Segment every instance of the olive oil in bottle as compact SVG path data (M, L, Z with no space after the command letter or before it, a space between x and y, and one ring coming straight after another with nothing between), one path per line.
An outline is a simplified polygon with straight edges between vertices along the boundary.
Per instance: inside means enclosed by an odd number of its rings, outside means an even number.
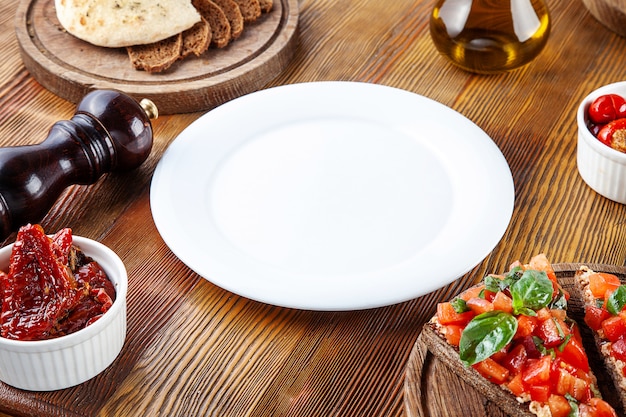
M437 0L430 19L430 32L434 43L438 50L455 64L468 71L488 74L512 70L528 63L539 54L547 42L550 30L550 21L548 9L543 0Z

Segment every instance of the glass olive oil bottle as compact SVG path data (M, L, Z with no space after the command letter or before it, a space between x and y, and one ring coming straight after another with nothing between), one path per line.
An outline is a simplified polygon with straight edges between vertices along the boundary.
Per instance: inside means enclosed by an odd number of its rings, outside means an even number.
M550 30L550 21L548 9L543 0L438 0L433 10L430 21L430 32L434 43L438 50L455 64L468 71L488 74L512 70L528 63L539 54L547 42Z

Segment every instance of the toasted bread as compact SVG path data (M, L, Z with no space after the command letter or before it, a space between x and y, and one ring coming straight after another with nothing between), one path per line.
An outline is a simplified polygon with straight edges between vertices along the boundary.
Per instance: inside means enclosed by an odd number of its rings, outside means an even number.
M183 59L192 54L196 56L199 56L207 50L210 44L212 35L211 29L209 23L202 17L200 22L196 23L193 27L187 30L182 33L182 48L180 54L179 59Z
M261 9L260 5L259 0L234 0L239 7L243 17L245 23L250 23L256 21L261 15Z
M212 30L212 35L211 44L218 48L222 48L228 45L231 40L231 29L230 24L225 14L219 6L210 0L192 0L193 5L197 9L201 16L207 20Z
M587 415L618 416L610 404L601 398L598 381L591 367L584 347L580 329L567 313L569 295L558 282L556 275L545 255L537 255L527 265L515 261L507 273L499 275L488 275L482 283L465 291L451 301L438 303L436 315L423 327L421 337L435 357L511 416L520 417L566 415L579 410Z
M271 11L273 7L273 0L259 0L260 6L262 13L267 13Z
M128 55L134 68L139 70L143 70L149 72L161 72L166 70L179 59L181 53L183 42L181 33L166 39L151 44L126 47Z
M623 409L626 410L626 378L624 375L626 368L626 364L623 360L619 360L611 354L612 344L606 337L602 328L598 329L591 329L594 337L594 342L615 387L615 392L622 404ZM596 298L590 288L590 276L596 273L593 270L583 265L575 274L575 280L576 288L585 305L585 312L591 306L598 307ZM619 280L616 276L615 280Z
M229 22L231 30L231 39L234 40L238 38L242 33L244 29L244 21L243 16L239 7L233 0L211 0L221 8Z

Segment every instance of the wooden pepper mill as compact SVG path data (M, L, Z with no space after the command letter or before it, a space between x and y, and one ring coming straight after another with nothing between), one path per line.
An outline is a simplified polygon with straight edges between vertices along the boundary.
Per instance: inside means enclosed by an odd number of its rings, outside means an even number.
M23 225L41 221L66 187L75 184L86 185L95 183L104 173L131 170L141 165L151 153L153 135L150 119L158 116L156 107L150 100L143 100L141 104L121 92L110 90L95 90L84 97L77 107L76 113L71 119L57 122L53 125L46 139L41 144L0 148L0 238L4 239Z

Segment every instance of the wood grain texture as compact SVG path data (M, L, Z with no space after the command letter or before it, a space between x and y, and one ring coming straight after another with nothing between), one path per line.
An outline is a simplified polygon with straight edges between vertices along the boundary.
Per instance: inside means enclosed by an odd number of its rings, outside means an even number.
M31 74L40 84L64 98L76 103L88 92L94 89L118 89L139 99L148 98L157 104L161 114L192 112L210 109L238 96L255 91L275 78L285 67L293 55L297 42L298 10L297 0L276 0L271 11L262 15L257 21L249 24L241 36L224 48L211 48L199 57L189 57L174 63L169 70L158 73L134 70L125 48L107 48L97 47L72 36L65 31L57 19L53 0L31 0L20 2L16 16L16 35L24 64Z
M405 391L405 405L409 417L442 417L471 416L475 417L520 416L517 411L518 405L515 400L507 395L509 403L499 400L498 390L489 387L491 383L479 375L475 370L465 367L458 359L458 354L447 351L438 351L437 346L442 343L433 332L422 331L413 349L406 368ZM581 332L585 337L584 342L592 369L598 380L598 386L604 398L609 401L619 412L623 413L619 398L614 395L616 389L607 374L593 340L590 330L584 326L584 304L579 293L575 288L574 275L581 265L577 263L554 264L554 269L561 284L571 295L568 307L568 316L581 323ZM587 264L591 269L598 272L607 272L617 275L622 282L626 282L626 268L607 265ZM441 358L441 354L449 354L449 358ZM516 410L509 413L504 412L509 409ZM486 393L492 394L492 399Z
M423 324L434 314L436 305L480 280L487 272L504 270L512 259L524 259L543 251L556 263L577 262L624 265L626 254L626 208L594 193L576 173L576 108L580 100L596 87L624 79L626 40L602 26L579 1L547 0L554 25L547 47L530 65L506 74L479 76L458 70L438 54L429 36L428 19L433 3L425 1L403 0L390 1L362 0L356 8L353 2L329 0L299 0L298 42L292 59L274 79L256 88L310 81L343 80L370 82L402 88L434 99L462 113L488 133L501 149L510 166L517 191L513 217L502 241L474 269L449 285L420 298L392 306L372 310L336 313L283 309L254 302L220 289L194 274L170 252L151 221L149 187L155 166L166 148L201 112L163 116L153 122L155 138L152 154L138 170L124 174L108 175L92 186L69 187L41 224L49 231L71 226L77 234L104 242L120 255L130 272L128 339L119 358L106 372L78 387L51 393L29 393L0 385L0 411L12 416L113 416L117 415L218 416L367 416L398 417L406 415L404 400L405 368ZM75 105L44 88L23 64L14 24L20 2L0 0L0 143L5 146L42 142L53 122L72 116ZM448 399L436 393L445 388L435 386L431 394L444 404Z

